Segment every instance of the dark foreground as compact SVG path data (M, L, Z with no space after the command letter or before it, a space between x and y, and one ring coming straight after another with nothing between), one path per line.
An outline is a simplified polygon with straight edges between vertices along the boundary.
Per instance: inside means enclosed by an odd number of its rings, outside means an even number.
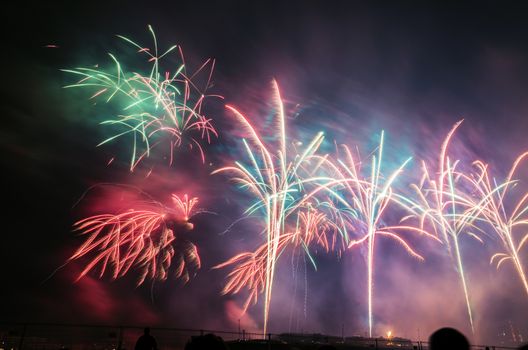
M193 339L211 333L221 338L227 350L321 350L392 349L425 350L429 347L426 342L410 340L396 337L392 338L368 338L356 336L346 337L341 337L318 334L271 334L263 339L261 334L246 332L242 330L237 332L168 328L152 328L151 334L155 337L158 344L158 350L173 350L184 349L187 343ZM137 339L143 334L143 328L139 327L85 325L0 323L0 350L134 350ZM471 346L472 349L492 350L515 349L515 346L479 346Z

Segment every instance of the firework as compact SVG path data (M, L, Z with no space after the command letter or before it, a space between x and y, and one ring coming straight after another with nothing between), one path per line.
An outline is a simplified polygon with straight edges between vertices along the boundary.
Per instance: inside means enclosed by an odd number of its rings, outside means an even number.
M482 240L472 232L476 228L474 224L476 207L467 198L464 186L467 182L467 176L457 169L458 160L452 161L448 155L448 149L454 133L463 121L461 120L454 125L447 135L441 147L436 174L432 176L427 163L422 161L423 176L418 184L411 184L417 197L412 199L401 197L402 201L409 205L413 201L410 210L419 218L420 226L423 230L427 226L441 240L456 268L464 295L470 326L474 334L473 316L468 285L460 245L460 237L464 234L469 235L479 240Z
M261 136L245 116L232 106L226 106L248 133L249 139L243 141L250 163L244 164L238 161L234 165L218 169L213 173L226 172L233 174L233 180L239 184L241 188L252 194L257 199L246 210L246 215L260 215L266 224L263 233L267 241L254 253L244 253L219 266L227 266L247 260L243 268L232 275L228 284L236 287L224 289L224 292L236 292L240 290L241 281L251 287L250 299L256 302L256 294L262 290L264 294L264 335L267 331L274 276L278 257L284 244L304 244L307 250L307 241L319 240L322 245L328 244L317 232L312 224L307 234L293 229L293 235L289 233L287 218L295 218L298 210L309 205L305 193L307 186L320 186L320 183L332 179L309 175L317 172L320 163L316 161L314 155L323 141L323 133L318 133L303 151L297 151L294 144L287 143L286 128L286 118L278 84L273 80L274 103L276 108L276 134L278 141L278 146L265 144ZM287 150L296 150L296 155L289 156ZM240 277L246 272L255 278ZM258 270L255 266L256 261L260 263L258 273L252 272ZM310 164L310 172L305 169ZM262 285L253 281L262 281Z
M513 188L517 187L519 183L514 177L520 164L528 157L528 151L518 157L514 162L507 176L504 181L499 183L490 174L489 166L481 161L474 162L476 171L471 178L474 185L475 195L478 201L476 205L479 209L478 214L480 219L487 224L496 234L504 250L493 255L490 260L490 264L496 264L497 269L501 267L505 262L511 261L527 294L528 294L528 283L522 261L518 255L528 239L528 234L523 233L528 223L528 192L524 192L511 208L504 203L507 198L515 198L512 192Z
M346 215L351 227L349 231L359 238L350 240L348 247L350 248L366 242L368 247L367 260L367 287L369 336L372 336L373 320L373 294L375 259L375 249L376 237L379 235L391 238L404 247L409 254L419 260L423 260L422 256L416 252L404 238L403 234L413 232L434 239L436 238L423 229L409 225L388 225L383 221L384 214L389 206L399 203L393 189L393 184L411 158L405 161L394 171L387 176L383 176L382 167L384 135L382 131L377 152L372 155L370 171L364 172L362 161L353 155L349 147L343 146L345 156L344 160L339 159L333 167L336 173L336 179L334 183L335 198L344 204L347 210L351 215Z
M181 47L176 45L161 53L158 52L158 43L153 29L148 26L153 39L154 49L143 46L123 36L117 36L135 48L150 67L145 71L128 71L115 55L108 53L115 67L108 70L98 66L62 70L80 77L78 82L64 88L84 88L93 91L92 99L101 99L107 103L112 102L120 111L118 116L100 122L115 133L101 142L98 146L129 136L132 141L130 168L131 172L143 158L149 157L153 147L162 146L167 148L171 165L173 160L175 148L185 145L199 150L203 162L205 157L202 147L202 140L210 142L212 136L218 136L211 120L203 114L202 107L205 99L211 95L205 94L211 84L211 78L214 67L214 60L208 60L195 72L191 74L187 73ZM164 70L160 64L163 58L174 52L179 52L182 64L174 70ZM204 88L199 88L192 80L201 72L206 72L208 77Z
M243 306L244 313L262 297L264 310L263 333L267 334L275 275L280 257L292 252L292 264L301 257L316 268L315 253L320 252L341 254L363 244L367 246L366 260L368 321L369 335L373 336L375 291L376 245L378 236L391 238L418 260L424 259L407 239L407 234L417 234L442 243L456 269L465 301L469 323L474 333L473 312L469 285L460 244L462 237L469 236L481 241L492 230L503 248L489 259L498 269L509 261L513 264L527 294L528 284L520 254L528 238L521 230L528 224L528 192L511 207L504 203L520 185L514 175L528 153L523 154L516 160L504 181L497 182L484 162L476 160L474 172L462 171L460 161L450 158L449 149L452 138L462 121L454 125L443 142L437 164L422 163L423 176L419 182L411 185L412 194L408 196L398 191L396 184L411 159L406 160L389 173L383 162L384 134L382 130L379 145L366 162L348 147L343 145L343 157L317 154L325 138L320 132L304 147L288 138L286 130L286 115L278 84L273 80L274 125L269 135L262 135L246 116L230 105L225 107L249 136L241 141L247 157L212 173L229 173L242 190L253 197L243 215L259 218L263 225L260 234L265 238L255 250L241 253L213 268L230 268L222 294L248 293ZM188 73L180 46L174 46L159 52L156 35L149 25L153 40L152 49L122 36L117 36L131 46L147 65L147 69L130 69L117 56L110 54L111 68L96 66L63 70L81 79L65 88L90 89L92 100L111 104L116 113L100 123L112 134L97 146L125 139L131 140L130 171L155 151L165 148L164 155L173 164L174 150L184 147L197 150L205 162L204 145L218 135L211 120L203 112L211 82L214 60L207 60L196 72ZM79 260L88 261L79 275L78 280L97 269L100 278L108 274L114 279L121 278L135 269L139 270L138 285L148 280L163 281L171 275L186 282L201 265L197 247L182 236L195 227L189 220L196 212L197 198L172 195L172 207L157 205L92 216L76 222L73 227L86 239L68 261ZM162 67L165 57L179 52L181 64L169 71ZM197 74L206 74L205 84L197 84Z
M86 256L91 260L78 276L77 281L100 265L99 277L103 277L107 270L111 270L111 275L114 280L127 274L132 267L136 267L141 271L138 281L138 286L148 279L162 281L166 280L171 268L176 278L182 279L185 283L190 280L190 271L200 269L201 263L197 248L193 243L175 235L193 228L192 224L187 220L194 214L192 210L198 198L190 198L186 195L182 198L172 194L174 208L157 207L152 210L136 210L132 209L118 214L101 214L82 219L74 224L74 228L87 238L84 242L70 258L69 261L80 259Z

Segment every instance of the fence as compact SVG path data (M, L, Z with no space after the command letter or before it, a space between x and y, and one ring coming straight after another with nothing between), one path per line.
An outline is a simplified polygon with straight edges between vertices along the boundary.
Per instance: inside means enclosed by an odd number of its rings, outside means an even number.
M237 332L210 330L167 328L151 328L151 334L156 338L160 350L182 350L191 337L211 333L221 337L227 343L230 350L287 350L291 349L306 350L316 350L323 345L328 344L340 350L371 349L427 350L427 343L397 338L388 339L384 338L340 337L317 334L270 334L264 337L259 333L253 333L242 330ZM19 323L0 323L0 350L133 350L136 341L143 332L143 328L131 326L65 325L67 324ZM472 350L501 350L516 349L512 347L486 346L472 346Z

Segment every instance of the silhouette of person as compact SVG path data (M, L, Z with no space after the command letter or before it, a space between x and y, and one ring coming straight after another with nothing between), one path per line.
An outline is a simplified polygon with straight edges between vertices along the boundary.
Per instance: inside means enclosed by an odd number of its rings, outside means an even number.
M429 341L429 350L470 350L470 345L467 339L462 333L455 329L445 327L447 328L442 328L436 331L430 336Z
M151 334L150 336L150 328L146 327L144 330L144 334L139 337L137 341L135 346L135 350L157 350L157 343L155 339Z
M528 350L528 343L527 343L523 345L522 345L517 349L519 350Z

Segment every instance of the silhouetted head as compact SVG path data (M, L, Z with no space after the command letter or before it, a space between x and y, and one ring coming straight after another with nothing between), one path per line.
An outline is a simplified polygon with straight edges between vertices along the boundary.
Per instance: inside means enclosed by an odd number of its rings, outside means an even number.
M429 339L429 350L469 350L470 346L469 342L463 334L457 330L452 328L441 328L432 334Z
M528 350L528 343L527 343L523 345L522 345L517 349L519 350Z
M202 336L193 336L189 342L185 345L185 350L228 350L228 348L221 337L216 336L210 333Z
M149 327L145 327L144 329L144 333L145 335L149 335L150 333L150 328Z
M337 350L336 347L329 345L323 345L319 347L318 350Z

